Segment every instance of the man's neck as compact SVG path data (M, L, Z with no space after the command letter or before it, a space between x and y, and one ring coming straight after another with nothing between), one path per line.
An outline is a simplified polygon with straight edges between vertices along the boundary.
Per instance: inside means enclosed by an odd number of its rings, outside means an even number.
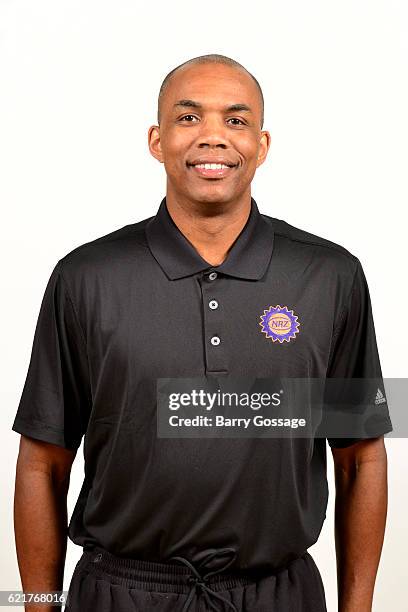
M225 260L231 247L244 227L249 217L251 209L251 194L249 193L238 200L226 203L206 202L187 202L170 194L166 194L166 203L169 214L178 228L194 247L202 258L212 266L218 266Z

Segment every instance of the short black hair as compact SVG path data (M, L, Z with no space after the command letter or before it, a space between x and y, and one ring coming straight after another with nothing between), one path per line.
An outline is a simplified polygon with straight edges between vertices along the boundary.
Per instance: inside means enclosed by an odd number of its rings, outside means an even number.
M158 123L160 126L161 112L161 101L168 84L175 72L185 66L191 65L212 63L217 64L222 64L242 69L252 78L256 85L261 99L261 129L263 128L264 120L264 96L260 85L256 78L241 64L235 60L226 56L218 54L207 54L187 60L170 71L164 79L160 88L158 99L157 118Z

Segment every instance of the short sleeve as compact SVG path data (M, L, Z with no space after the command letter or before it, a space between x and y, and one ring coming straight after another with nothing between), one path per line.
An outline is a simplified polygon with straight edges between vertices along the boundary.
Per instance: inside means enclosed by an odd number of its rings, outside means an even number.
M343 405L345 419L352 425L352 433L358 431L357 422L363 416L367 427L363 437L343 438L327 438L328 442L331 447L343 448L363 439L378 437L393 430L388 410L377 344L369 290L363 269L358 258L349 297L341 313L339 322L333 333L329 362L326 377L340 379L336 381L326 381L330 389L335 392L337 383L342 388L346 401ZM356 429L353 428L353 418L356 418ZM349 405L347 398L353 398ZM351 381L343 379L360 379Z
M28 370L19 404L12 428L15 432L70 449L77 449L85 432L90 413L91 399L88 364L85 339L63 277L61 260L59 260L49 278L43 297L35 330Z

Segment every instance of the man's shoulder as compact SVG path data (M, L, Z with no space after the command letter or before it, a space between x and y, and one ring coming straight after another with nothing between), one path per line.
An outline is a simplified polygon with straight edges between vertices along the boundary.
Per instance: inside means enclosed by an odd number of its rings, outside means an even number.
M131 223L116 229L108 233L81 244L75 247L60 258L59 263L61 267L65 271L77 272L83 270L97 269L101 266L106 268L110 265L115 265L146 251L148 247L145 237L145 225L154 217L149 217L134 223Z
M336 266L343 266L350 271L354 271L359 261L357 256L355 255L342 245L326 238L290 224L284 220L268 216L269 215L262 215L268 219L274 232L275 240L282 242L282 249L286 246L293 253L297 252L300 256L310 254L321 259L322 263L328 264L332 263Z

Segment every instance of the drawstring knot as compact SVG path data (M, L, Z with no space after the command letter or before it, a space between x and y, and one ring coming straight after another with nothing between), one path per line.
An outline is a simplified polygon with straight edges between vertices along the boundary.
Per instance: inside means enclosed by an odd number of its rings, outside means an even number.
M207 572L201 575L196 567L187 559L181 556L175 556L170 559L181 562L189 568L192 574L187 577L187 583L192 586L181 612L187 611L194 597L196 590L201 591L210 609L214 610L218 612L216 607L213 601L211 601L210 595L214 598L222 601L235 612L238 612L236 606L231 602L209 587L207 583L210 576L221 572L231 565L236 557L236 551L232 548L223 548L211 553L201 562L200 567L205 565L216 556L228 553L232 553L232 558L226 563L216 570Z
M208 580L206 576L200 578L193 576L188 576L187 581L188 584L195 584L196 586L206 582Z

